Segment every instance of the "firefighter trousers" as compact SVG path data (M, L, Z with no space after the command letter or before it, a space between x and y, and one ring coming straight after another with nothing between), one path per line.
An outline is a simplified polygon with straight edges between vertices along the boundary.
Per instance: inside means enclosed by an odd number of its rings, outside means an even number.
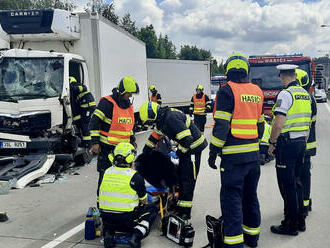
M279 188L282 198L284 202L284 220L282 223L287 226L290 230L297 231L299 222L303 220L303 192L301 180L301 172L304 154L306 146L305 137L286 141L283 145L279 140L275 151L277 179Z
M205 126L206 122L206 114L202 115L194 114L194 123L203 134Z
M303 212L304 216L307 216L311 197L311 156L307 155L305 155L301 170L301 181L303 188Z
M90 134L89 125L91 118L92 113L94 112L94 108L89 108L91 109L83 109L80 113L81 118L73 122L79 130L80 135L82 140L82 145L85 147L89 147L91 139Z
M256 245L259 238L261 217L260 216L260 209L257 194L257 189L260 176L260 166L259 161L255 161L242 164L233 164L231 160L221 159L221 180L220 201L222 214L224 221L224 247L237 248L242 248L244 242L251 246Z
M191 154L187 154L180 156L179 161L178 173L179 179L179 196L177 205L177 209L179 213L179 215L186 216L189 220L191 216L191 211L194 191L196 182L200 167L201 152L196 154L195 155L195 160L197 156L197 160L200 162L192 162L191 158Z
M101 148L101 150L97 158L97 170L99 173L98 183L97 188L97 207L99 207L99 189L103 179L103 176L105 172L105 170L111 166L113 166L112 165L108 157L109 154L112 153L115 147L113 146L108 145L104 145L100 144Z
M149 233L152 225L157 215L158 211L157 207L153 204L146 204L148 205L143 205L136 208L133 212L113 213L105 211L100 210L102 220L103 224L103 231L104 235L107 232L112 235L114 235L116 231L120 232L124 232L130 234L136 232L141 239L146 237Z

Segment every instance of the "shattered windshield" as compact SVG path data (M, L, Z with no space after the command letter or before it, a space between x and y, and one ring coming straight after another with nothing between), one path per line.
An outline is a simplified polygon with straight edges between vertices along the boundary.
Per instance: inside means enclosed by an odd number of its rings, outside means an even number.
M64 62L63 58L5 58L0 61L0 101L13 101L43 98L59 97L62 93L63 81Z

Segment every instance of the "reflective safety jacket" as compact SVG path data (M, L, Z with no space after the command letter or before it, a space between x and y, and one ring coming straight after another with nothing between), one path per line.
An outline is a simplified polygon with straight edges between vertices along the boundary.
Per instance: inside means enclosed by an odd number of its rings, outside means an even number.
M101 183L99 191L99 209L109 211L128 212L132 212L139 204L139 198L137 192L131 187L130 183L133 176L135 175L136 171L130 168L125 168L113 166L106 170Z
M231 131L232 135L236 138L247 139L254 139L258 137L257 122L262 112L263 102L263 94L260 88L254 84L250 83L241 84L232 82L228 82L234 96L234 109L231 121Z
M202 93L203 94L194 94L192 98L191 97L191 102L189 110L193 112L193 114L200 115L206 115L206 110L211 110L210 102L209 98L206 94Z
M160 106L162 103L161 95L157 92L156 94L152 94L152 95L148 97L149 101L151 101L159 104Z
M264 122L264 126L265 124L264 131L262 138L260 142L260 145L269 145L269 141L271 134L272 126L270 125L265 121Z
M312 120L311 118L312 123L311 124L309 136L306 147L306 152L305 154L309 156L315 156L316 154L317 145L316 142L316 127L317 109L317 104L315 100L315 99L311 93L309 93L312 100L312 105L311 103L312 111Z
M312 109L311 111L311 99L309 93L300 86L289 86L288 88L284 89L290 93L292 97L293 102L286 115L286 119L283 126L281 133L282 134L289 132L307 131L310 129Z
M164 135L173 140L179 143L178 148L184 154L188 152L192 154L200 152L206 148L207 142L205 138L200 131L196 126L191 120L189 116L178 110L173 108L164 107L159 109L157 118L156 123L156 128L150 136L147 141L144 149L154 148L158 142Z
M90 127L92 139L92 144L101 143L99 144L105 145L114 146L120 142L130 142L135 139L133 133L134 121L134 113L133 106L129 105L125 108L121 107L114 96L107 96L101 98L99 104L94 112L91 122Z
M264 118L262 106L263 102L263 93L259 87L250 83L244 83L228 82L226 86L221 87L217 94L216 110L214 116L215 124L212 133L210 145L210 151L214 153L220 153L222 158L225 159L231 160L235 163L245 163L259 160L259 143L258 139L261 139L264 131Z

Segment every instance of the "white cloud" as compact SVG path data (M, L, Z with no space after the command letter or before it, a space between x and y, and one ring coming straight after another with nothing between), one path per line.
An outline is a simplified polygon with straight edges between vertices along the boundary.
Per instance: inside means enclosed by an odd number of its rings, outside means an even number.
M158 33L168 34L179 50L181 45L188 44L197 46L211 51L216 58L223 58L235 51L240 51L246 55L268 53L287 53L302 52L307 55L314 56L320 56L319 50L330 51L330 28L320 28L321 24L330 24L330 0L324 0L307 4L300 0L263 0L266 5L262 6L252 0L165 0L161 1L151 0L115 0L115 10L121 16L129 12L139 27L152 23Z
M178 8L182 7L182 2L181 4L180 0L164 0L164 1L159 4L159 5L163 10L170 11L177 9L180 9Z
M163 26L163 15L164 11L158 6L155 0L114 0L115 8L117 13L121 16L125 15L128 11L131 15L133 20L135 20L138 26L143 26L153 24L154 28L158 31L162 30Z

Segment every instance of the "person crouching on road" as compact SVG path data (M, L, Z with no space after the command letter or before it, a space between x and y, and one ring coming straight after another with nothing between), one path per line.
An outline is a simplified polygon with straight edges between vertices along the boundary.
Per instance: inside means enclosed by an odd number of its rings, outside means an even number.
M113 165L105 171L99 190L99 207L103 224L104 244L105 248L115 247L114 235L116 231L125 232L132 234L129 244L131 248L141 247L141 240L148 235L152 224L157 215L157 209L155 205L151 204L147 204L147 195L144 180L133 168L133 163L136 153L134 146L129 143L119 143L114 150L114 153L109 155L109 159Z
M310 128L312 111L311 106L311 99L309 94L306 90L302 88L296 80L296 74L295 70L298 66L290 64L283 64L277 66L284 89L278 94L276 102L274 106L274 115L275 117L272 128L271 136L269 140L269 152L272 156L275 152L276 164L276 170L279 189L284 202L284 220L282 220L280 225L271 226L270 231L277 234L298 236L298 231L305 231L306 228L303 207L302 185L300 179L302 165L306 147L306 143Z
M206 113L211 111L210 100L208 96L203 92L204 88L200 83L196 88L196 92L191 99L191 103L189 109L190 113L190 117L193 113L194 115L194 123L199 129L202 133L203 135L206 122Z
M221 173L221 183L220 200L222 213L224 221L224 248L242 248L244 243L250 247L257 247L260 231L260 209L257 194L257 188L260 176L259 151L259 144L258 139L262 137L264 129L263 100L263 93L259 87L253 84L248 82L249 68L249 64L247 58L243 55L239 53L234 53L227 60L225 64L225 71L229 82L217 92L217 98L216 109L214 117L215 121L210 144L209 165L212 169L217 169L215 162L216 158L220 153L221 159L220 169Z
M112 90L113 94L109 96L102 97L92 117L90 124L90 128L92 148L91 149L93 153L98 154L97 169L99 176L97 192L98 193L103 174L106 169L111 166L108 159L108 155L113 152L117 144L121 142L128 142L132 144L136 147L135 138L133 131L135 121L134 116L134 111L133 106L130 100L133 94L139 94L139 88L137 83L133 77L123 77L117 87Z
M147 153L156 147L157 142L165 135L170 139L178 143L178 148L176 152L179 158L178 174L179 178L179 195L177 205L177 214L182 218L186 220L191 219L191 211L194 191L198 173L199 171L202 151L207 147L207 141L195 124L191 121L190 117L179 110L167 107L160 107L157 103L151 102L145 102L140 108L139 112L141 121L146 122L148 121L156 124L154 131L149 137L143 149L143 152ZM192 162L191 157L194 153L195 157L195 162Z

